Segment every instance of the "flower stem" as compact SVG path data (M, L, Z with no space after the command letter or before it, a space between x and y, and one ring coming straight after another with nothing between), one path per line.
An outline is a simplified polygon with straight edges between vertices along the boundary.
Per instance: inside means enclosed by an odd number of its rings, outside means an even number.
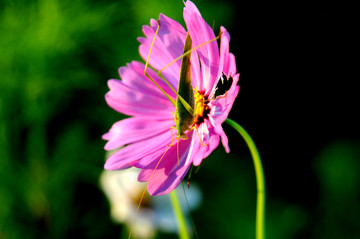
M259 153L256 147L254 142L248 133L238 124L234 121L230 119L227 119L224 121L238 131L245 141L249 149L253 159L255 170L257 186L257 197L256 220L256 239L265 239L265 181L264 176L263 169Z
M170 193L170 197L174 212L175 212L175 216L177 220L179 231L179 235L180 239L189 239L190 237L188 233L184 216L181 209L179 201L177 195L176 190L174 190Z

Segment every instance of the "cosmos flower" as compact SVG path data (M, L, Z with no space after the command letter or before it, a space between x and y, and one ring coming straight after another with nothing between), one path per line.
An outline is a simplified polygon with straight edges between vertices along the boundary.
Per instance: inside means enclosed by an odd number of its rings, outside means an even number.
M111 216L114 222L123 223L130 228L133 224L133 222L141 196L147 184L135 181L140 170L135 168L130 169L121 171L103 171L100 177L100 183L101 187L109 201L111 209ZM146 195L141 204L141 213L138 214L137 221L134 226L132 235L136 238L142 239L155 238L156 232L161 231L168 233L176 233L178 228L176 219L173 214L172 206L169 199L166 195L158 197L150 197ZM191 189L187 190L186 196L191 204L189 205L192 210L198 207L202 199L202 194L196 184L193 184ZM183 208L187 207L184 193L181 187L177 189L182 209ZM184 213L190 213L187 209Z
M139 171L134 168L130 170L120 171L103 171L100 177L100 184L102 189L110 202L111 212L110 210L111 216L114 222L123 223L131 227L141 195L144 190L145 185L142 183L136 182L136 178ZM150 238L154 238L156 230L155 220L155 212L149 205L149 197L145 197L142 204L141 213L138 218L137 222L134 226L133 234L135 238L141 238L145 239Z
M142 182L148 181L148 190L151 195L161 195L169 193L177 187L192 165L198 166L218 145L221 139L222 144L229 153L228 139L222 128L221 124L225 121L239 91L237 84L239 76L236 70L235 56L229 52L230 35L224 27L220 27L220 48L217 41L207 42L215 38L214 31L205 21L196 7L191 1L186 1L183 14L187 29L192 41L192 48L208 42L191 53L191 76L195 99L194 118L193 126L186 133L187 139L173 139L177 132L169 129L175 126L174 114L176 110L174 106L164 94L144 75L145 64L135 61L119 69L121 80L108 80L110 90L105 97L108 104L117 111L131 117L115 123L107 134L103 134L103 139L108 140L105 149L109 150L120 149L108 159L105 164L105 170L117 170L135 167L142 169L137 178ZM149 61L149 65L157 71L148 68L147 72L160 86L167 94L175 100L177 96L156 73L175 59L183 54L187 32L179 23L160 13L158 21L151 19L150 26L143 26L143 32L145 36L138 39L140 43L139 51L141 56L146 60L159 22L160 27L154 43ZM164 77L177 91L181 65L181 59L161 72ZM218 87L223 81L230 86L223 92L218 91Z

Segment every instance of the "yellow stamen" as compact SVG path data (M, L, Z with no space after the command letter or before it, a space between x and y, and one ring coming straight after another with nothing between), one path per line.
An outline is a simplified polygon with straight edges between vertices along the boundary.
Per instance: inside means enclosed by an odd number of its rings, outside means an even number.
M207 101L205 98L205 96L196 89L195 92L194 96L195 98L195 108L194 113L195 117L194 122L195 125L198 124L202 123L204 118L206 118L209 111L209 106L207 105Z

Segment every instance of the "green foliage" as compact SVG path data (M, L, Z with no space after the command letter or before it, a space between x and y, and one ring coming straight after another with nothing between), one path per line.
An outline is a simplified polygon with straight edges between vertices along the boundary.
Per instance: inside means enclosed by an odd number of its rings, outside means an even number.
M321 203L316 212L317 221L314 232L314 238L356 238L360 237L359 218L360 207L359 205L360 193L359 188L360 182L360 178L359 174L360 170L360 142L352 141L339 141L331 144L324 148L315 160L314 167L318 174L321 187L320 198Z
M78 184L93 185L93 191L100 195L96 187L99 173L102 169L104 154L100 136L119 116L106 108L103 96L106 91L106 79L112 74L116 77L116 71L112 73L107 69L116 69L121 56L120 52L105 56L124 32L118 27L125 18L118 16L119 3L92 3L88 1L9 1L2 3L0 17L0 53L0 142L1 165L0 170L0 196L1 200L0 213L0 237L11 238L39 238L43 237L64 238L74 229L73 218L81 222L80 214L74 213L76 206L75 190ZM105 210L96 213L107 214L107 205L103 198L97 206ZM102 120L95 115L103 115ZM136 52L136 41L133 48ZM108 217L104 217L109 224ZM124 49L114 48L120 51Z

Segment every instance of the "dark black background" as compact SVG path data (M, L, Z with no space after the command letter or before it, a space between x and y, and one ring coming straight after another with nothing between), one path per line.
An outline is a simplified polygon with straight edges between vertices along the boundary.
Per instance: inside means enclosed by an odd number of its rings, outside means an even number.
M238 70L240 74L240 94L235 104L237 109L229 115L244 126L255 140L262 156L268 184L268 194L275 197L280 196L294 202L311 207L316 204L319 189L312 170L312 159L326 145L338 139L358 139L359 135L358 116L357 118L358 102L355 70L356 60L353 44L354 40L354 30L352 26L356 16L351 13L350 5L347 9L341 6L329 3L317 3L289 2L284 4L269 3L263 4L236 3L236 20L231 29L231 44L236 46L234 53L237 58Z

